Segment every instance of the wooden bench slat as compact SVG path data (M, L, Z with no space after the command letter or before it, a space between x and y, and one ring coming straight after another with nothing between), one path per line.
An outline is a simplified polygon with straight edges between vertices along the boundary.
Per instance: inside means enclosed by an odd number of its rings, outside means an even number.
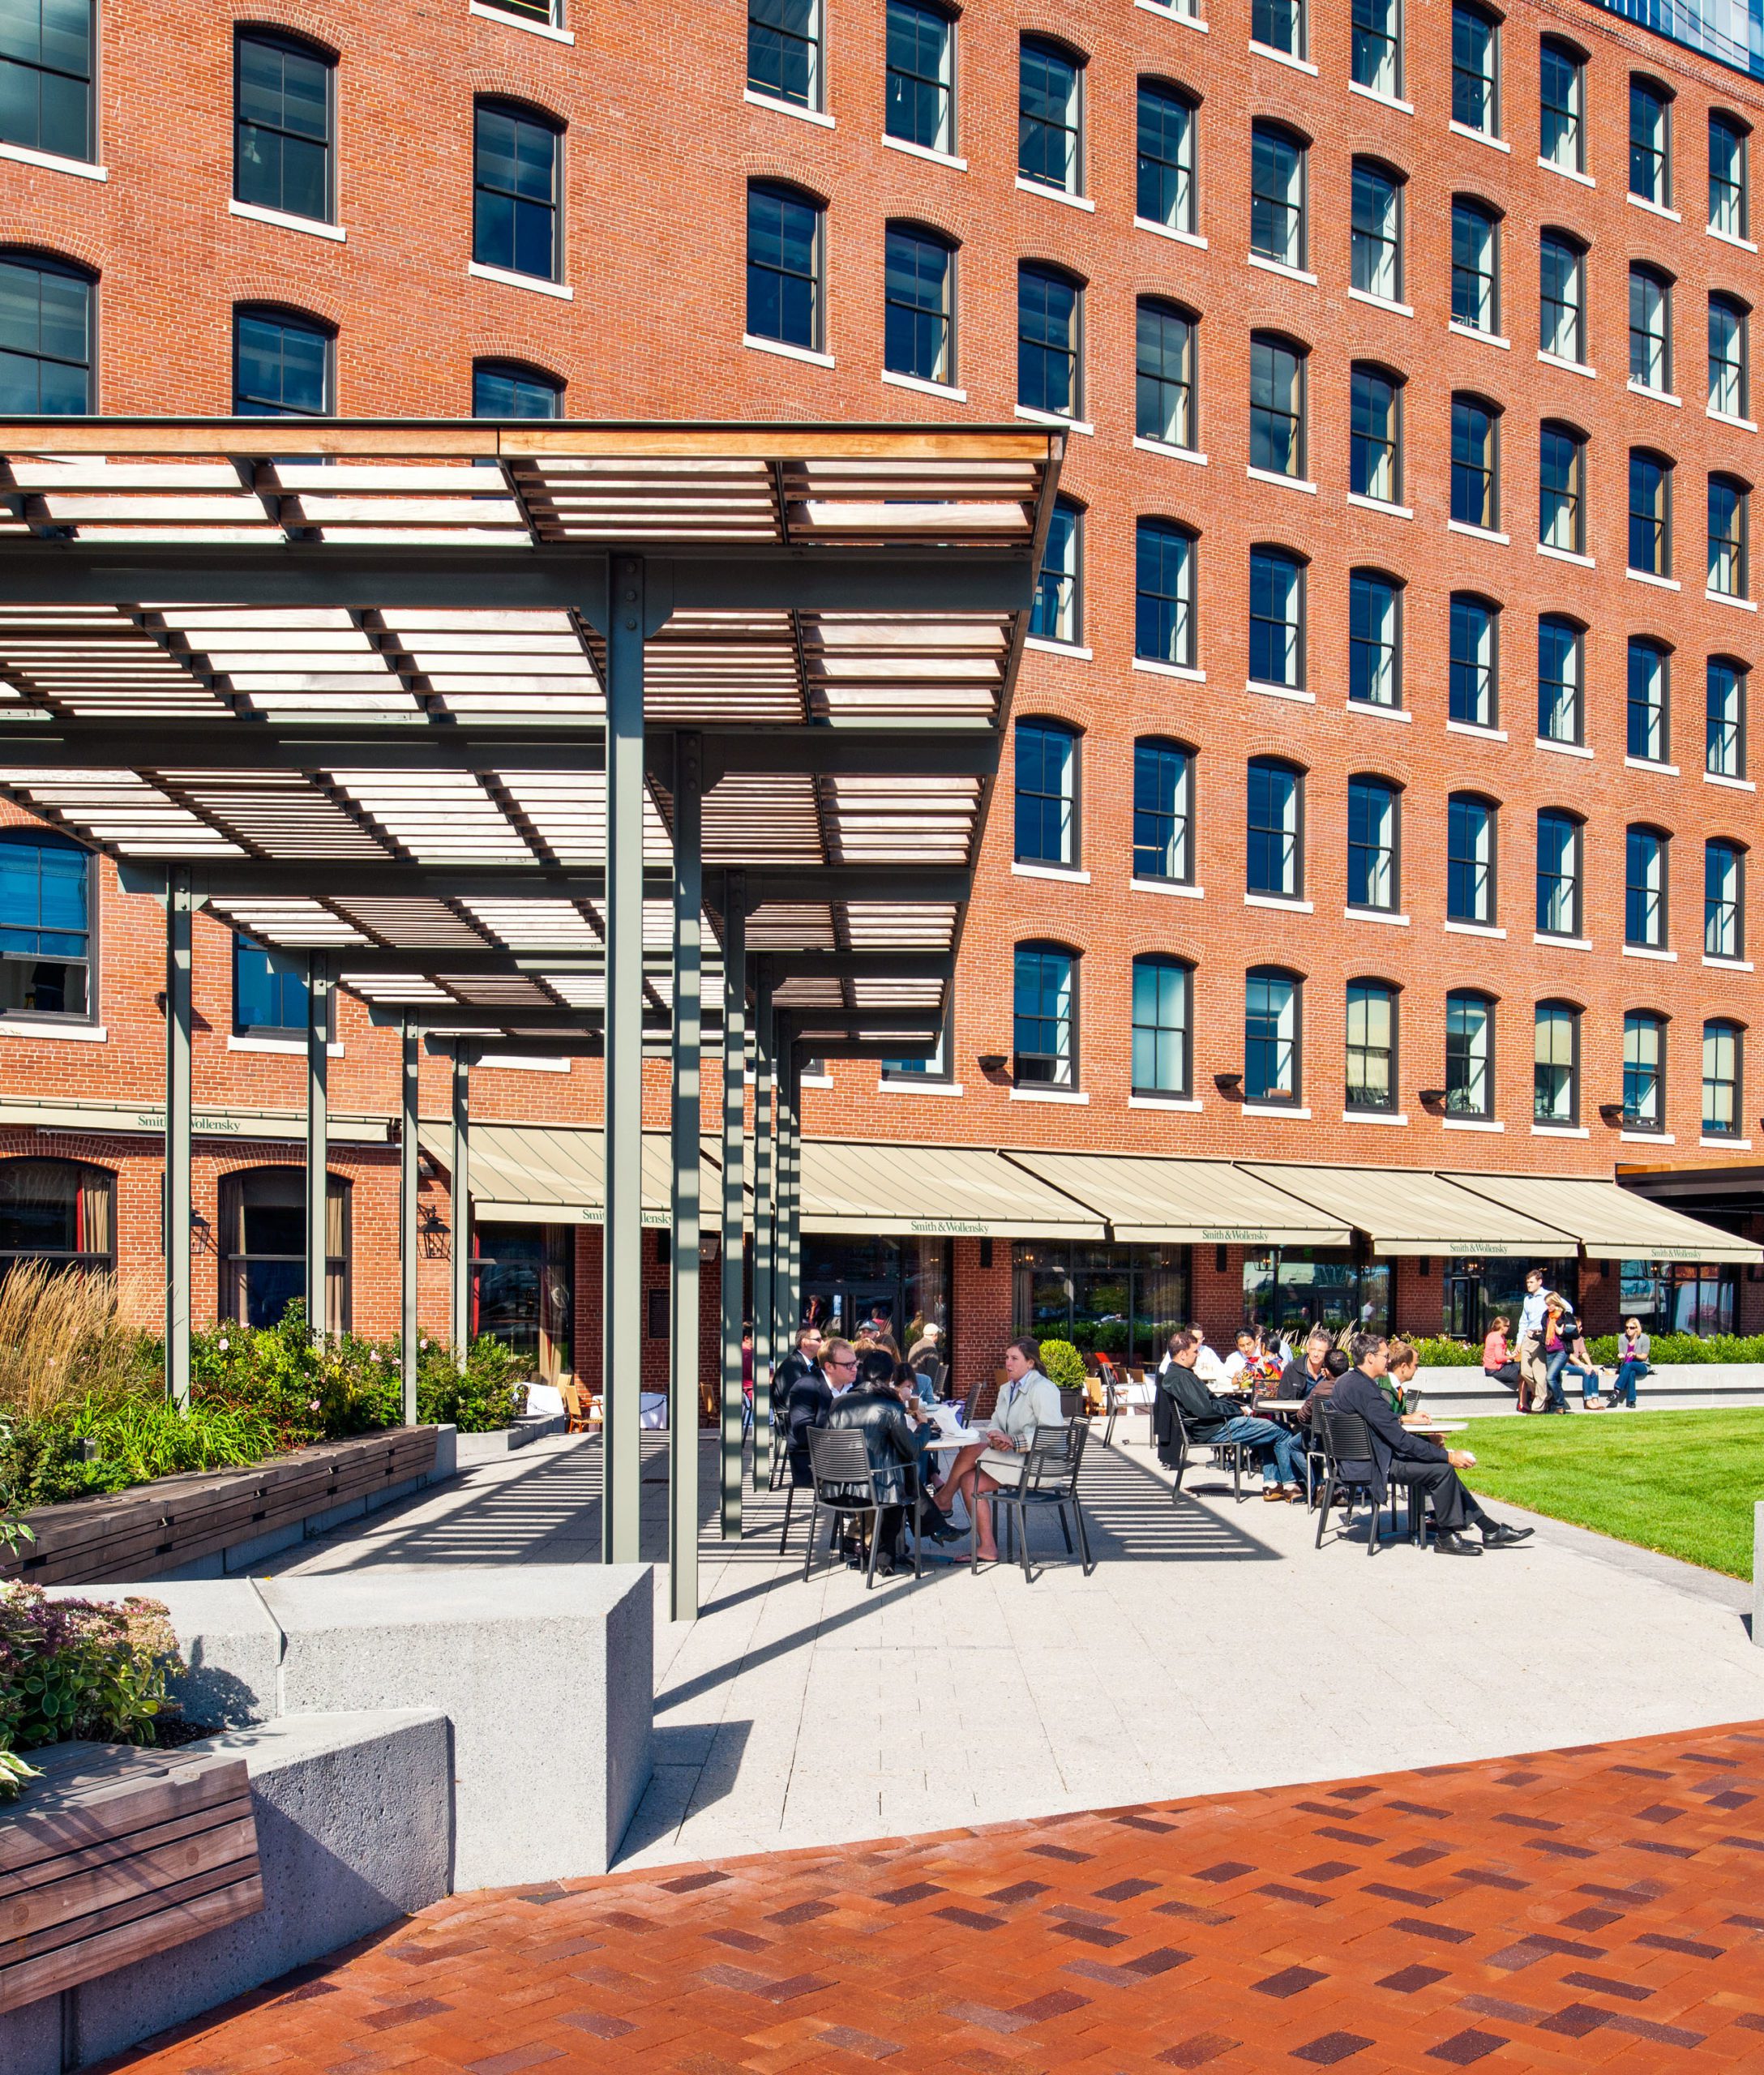
M22 1803L0 1829L0 1894L6 1893L8 1876L43 1859L249 1796L248 1771L242 1757L206 1756L173 1765L146 1778L133 1752L122 1764L122 1776L113 1790L106 1794L101 1782L79 1776L65 1783L51 1777L27 1790ZM88 1754L110 1748L87 1744Z
M139 1897L131 1904L119 1905L110 1921L78 1940L0 1969L0 2014L102 1975L257 1912L264 1906L261 1875L254 1868L242 1878L229 1878L225 1872L202 1876L162 1895Z
M221 1824L250 1818L252 1806L248 1795L161 1823L47 1856L0 1877L0 1936L11 1934L16 1928L12 1921L15 1911L25 1908L41 1891L77 1874L126 1861L139 1854L199 1836Z
M256 1866L257 1850L255 1819L249 1805L228 1820L195 1833L41 1885L0 1905L0 1964L16 1946L20 1957L54 1927L75 1923L142 1895L154 1896L183 1881L220 1869L236 1869L233 1878Z

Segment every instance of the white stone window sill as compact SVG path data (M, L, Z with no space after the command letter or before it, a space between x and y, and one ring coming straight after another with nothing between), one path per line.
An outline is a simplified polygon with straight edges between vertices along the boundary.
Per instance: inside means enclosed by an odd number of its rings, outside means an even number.
M1347 503L1351 506L1378 512L1406 520L1413 520L1414 512L1411 507L1351 491L1346 494Z
M879 1079L877 1092L927 1095L940 1097L961 1097L965 1091L962 1084L932 1079L927 1076L921 1080L904 1075L893 1077L884 1076Z
M1204 467L1209 465L1209 457L1206 453L1136 435L1132 443L1134 449L1160 455Z
M1509 738L1508 732L1504 729L1463 722L1448 719L1445 725L1446 732L1461 734L1483 740L1505 742Z
M1621 946L1621 955L1625 957L1654 962L1676 963L1679 955L1673 951L1626 943Z
M1094 659L1094 652L1090 647L1032 635L1025 635L1025 649L1088 662Z
M1246 691L1251 693L1295 703L1313 704L1317 704L1315 693L1301 688L1287 687L1251 680L1246 683Z
M836 366L836 361L832 354L799 347L783 341L769 340L744 332L742 342L746 348L828 369Z
M919 145L910 140L884 135L881 141L884 148L900 152L928 163L942 165L950 169L965 172L970 169L965 158Z
M1511 340L1505 336L1484 331L1479 327L1454 319L1449 321L1449 332L1457 336L1475 340L1502 350L1511 350Z
M1362 98L1411 117L1415 112L1413 104L1403 99L1381 92L1376 89L1351 80L1348 84L1348 91L1351 96Z
M1135 216L1134 228L1201 250L1209 249L1209 242L1205 236Z
M1585 745L1539 737L1535 738L1535 748L1547 752L1590 760L1595 756L1592 749Z
M1596 370L1588 365L1569 359L1540 348L1536 355L1540 363L1591 379L1597 379Z
M469 12L473 16L496 22L537 36L572 47L576 41L573 33L550 24L544 24L497 8L481 4L481 0L470 0ZM751 100L756 97L750 93L746 97Z
M1019 174L1015 178L1014 185L1017 190L1047 199L1088 213L1094 213L1096 204L1091 199L1029 179Z
M1094 424L1019 404L1014 406L1014 417L1025 421L1062 429L1069 432L1090 436L1094 434Z
M1174 1097L1129 1094L1128 1109L1175 1111L1197 1114L1201 1110L1202 1106L1201 1100Z
M1596 567L1595 559L1592 556L1575 551L1565 550L1539 541L1536 551L1545 558L1586 568Z
M1448 532L1496 545L1505 545L1510 544L1510 536L1506 533L1491 530L1453 520L1448 520Z
M1682 217L1680 212L1631 192L1627 194L1625 198L1629 205L1674 223L1681 223Z
M1755 613L1758 610L1757 601L1730 594L1705 588L1706 601Z
M1406 1113L1367 1110L1344 1109L1342 1119L1344 1123L1374 1125L1392 1127L1406 1127L1410 1120Z
M1572 938L1535 931L1532 940L1535 945L1547 948L1563 948L1589 952L1593 949L1592 940L1582 938Z
M1412 319L1415 314L1414 307L1407 303L1350 287L1347 292L1350 299L1387 312Z
M1754 434L1758 431L1757 421L1737 415L1718 410L1712 407L1706 407L1706 417L1712 421Z
M1051 880L1081 884L1091 883L1091 873L1080 868L1039 865L1013 861L1011 871L1013 876L1037 879Z
M1747 960L1737 960L1706 954L1702 956L1702 963L1706 968L1741 973L1752 973L1755 969L1753 961Z
M1749 1138L1701 1136L1698 1142L1700 1149L1723 1150L1750 1151L1753 1141Z
M1534 1123L1531 1128L1532 1136L1555 1138L1586 1139L1590 1137L1590 1127L1541 1124Z
M481 1060L474 1064L473 1071L505 1070L529 1072L568 1073L572 1063L568 1059L538 1056L504 1055ZM811 1082L805 1078L802 1085L817 1085L821 1084Z
M1009 1090L1009 1099L1057 1104L1085 1106L1090 1102L1089 1093L1043 1088L1021 1087L1014 1085Z
M1682 588L1680 580L1629 567L1625 572L1627 580L1657 588L1676 592Z
M1668 405L1673 408L1682 408L1682 398L1677 395L1659 390L1630 377L1626 384L1629 391Z
M1505 927L1447 919L1441 925L1445 932L1501 940L1505 940L1508 933Z
M837 127L836 119L829 114L756 92L751 88L744 88L743 97L745 103L828 129Z
M1314 903L1307 900L1247 893L1243 897L1246 907L1308 914L1314 913Z
M1314 77L1320 76L1317 66L1314 63L1251 38L1248 45L1252 54L1267 58L1279 64Z
M1174 881L1143 879L1137 877L1129 880L1129 891L1196 900L1205 898L1205 888L1200 885Z
M1625 755L1624 761L1626 768L1651 772L1659 775L1677 777L1681 775L1680 767L1676 764L1657 760Z
M1411 917L1406 913L1357 907L1349 905L1344 908L1344 919L1353 922L1365 922L1389 926L1406 927L1411 926Z
M1185 12L1179 8L1162 3L1162 0L1134 0L1135 6L1162 18L1204 33L1210 32L1210 24L1195 14Z
M1759 251L1758 243L1749 238L1737 236L1721 229L1711 224L1706 226L1706 234L1723 243L1755 255Z
M568 285L482 264L473 260L468 263L469 277L539 293L563 301L574 301L574 289Z
M229 1053L256 1053L304 1058L307 1051L307 1040L302 1036L277 1038L228 1033L226 1048ZM345 1047L341 1042L332 1041L327 1046L328 1057L338 1058L345 1056Z
M1622 1142L1671 1145L1676 1142L1673 1134L1655 1132L1625 1130L1620 1132L1620 1139Z
M1412 724L1414 717L1411 711L1398 707L1368 700L1351 698L1346 703L1346 710L1351 713L1357 713L1404 724Z
M44 153L28 148L0 143L0 159L42 169L64 173L89 180L107 182L109 177L107 167L60 155Z
M1270 1103L1257 1103L1246 1101L1241 1106L1241 1114L1246 1116L1273 1119L1284 1119L1296 1121L1310 1121L1312 1112L1308 1107Z
M36 1039L62 1040L89 1043L102 1043L109 1042L106 1026L71 1022L66 1023L8 1016L0 1017L0 1034Z
M1442 1128L1475 1132L1500 1134L1505 1132L1505 1123L1500 1121L1447 1116L1441 1119Z
M1315 481L1287 476L1249 465L1246 467L1246 475L1249 480L1314 496L1318 494L1318 486Z
M799 1086L830 1089L835 1085L831 1075L812 1076L804 1073L799 1077Z
M1754 781L1719 773L1706 772L1702 773L1703 782L1723 788L1752 793L1757 789Z
M228 212L233 216L338 242L346 242L346 231L343 226L244 203L229 198Z
M1510 154L1511 146L1508 142L1491 133L1475 129L1453 118L1448 124L1451 133L1479 143L1504 153Z
M1205 670L1193 667L1171 665L1155 659L1135 657L1131 664L1134 672L1171 678L1196 683L1205 683L1206 680Z
M1569 180L1590 189L1596 189L1597 182L1594 178L1576 169L1561 165L1539 154L1535 163L1539 168L1550 170Z
M917 377L895 370L885 369L880 372L883 383L953 402L965 403L968 400L965 389L928 379Z
M1252 251L1246 255L1248 266L1253 268L1269 272L1280 277L1311 285L1318 285L1318 277L1316 273L1278 261Z

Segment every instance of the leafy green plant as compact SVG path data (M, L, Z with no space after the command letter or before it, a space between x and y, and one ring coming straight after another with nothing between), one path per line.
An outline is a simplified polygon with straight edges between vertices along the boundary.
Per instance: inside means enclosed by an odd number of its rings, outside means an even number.
M1479 1367L1481 1359L1480 1346L1440 1337L1416 1338L1411 1343L1415 1347L1421 1367Z
M77 1599L49 1600L37 1587L15 1583L0 1588L0 1753L13 1754L77 1738L145 1744L155 1742L156 1721L164 1705L168 1677L184 1668L164 1605L135 1597L115 1603ZM0 1797L13 1794L27 1768L15 1756L11 1763L0 1762Z
M1069 1341L1053 1337L1040 1341L1040 1367L1051 1381L1063 1390L1081 1390L1085 1386L1086 1371L1081 1354Z

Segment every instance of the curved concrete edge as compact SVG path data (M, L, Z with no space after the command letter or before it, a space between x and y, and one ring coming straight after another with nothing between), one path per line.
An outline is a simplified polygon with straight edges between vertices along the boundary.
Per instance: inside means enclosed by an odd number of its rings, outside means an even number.
M1764 1404L1764 1364L1664 1364L1642 1380L1639 1388L1640 1405L1645 1410L1741 1408ZM1424 1367L1419 1370L1415 1380L1427 1407L1444 1415L1462 1417L1496 1416L1515 1411L1515 1395L1501 1385L1488 1381L1478 1365ZM1565 1380L1571 1404L1579 1397L1578 1379Z

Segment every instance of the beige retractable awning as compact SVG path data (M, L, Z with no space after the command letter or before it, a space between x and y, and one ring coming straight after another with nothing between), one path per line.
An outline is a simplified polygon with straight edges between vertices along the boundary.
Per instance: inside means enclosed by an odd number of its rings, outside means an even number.
M1210 1243L1257 1247L1276 1246L1346 1246L1351 1236L1347 1223L1320 1211L1246 1169L1225 1161L1007 1150L1004 1158L1086 1204L1107 1220L1115 1240L1173 1243Z
M1564 1233L1551 1225L1475 1192L1431 1171L1254 1163L1247 1170L1367 1234L1375 1254L1385 1256L1529 1255L1548 1260L1565 1251Z
M481 1222L560 1222L602 1225L605 1218L604 1144L599 1129L473 1121L469 1141L469 1180L473 1214ZM665 1132L643 1133L642 1224L664 1228L670 1223L671 1171L669 1136ZM713 1230L721 1196L721 1170L706 1149L700 1162L701 1213ZM452 1127L426 1119L420 1128L422 1146L446 1170L452 1161Z
M1102 1240L1108 1235L1102 1217L1057 1188L986 1148L901 1144L886 1145L816 1140L803 1142L800 1224L803 1231L1004 1238L1061 1238Z
M1475 1194L1497 1197L1516 1209L1557 1227L1577 1241L1588 1256L1606 1258L1754 1264L1764 1260L1763 1248L1607 1180L1532 1175L1481 1175L1460 1172L1449 1178Z

